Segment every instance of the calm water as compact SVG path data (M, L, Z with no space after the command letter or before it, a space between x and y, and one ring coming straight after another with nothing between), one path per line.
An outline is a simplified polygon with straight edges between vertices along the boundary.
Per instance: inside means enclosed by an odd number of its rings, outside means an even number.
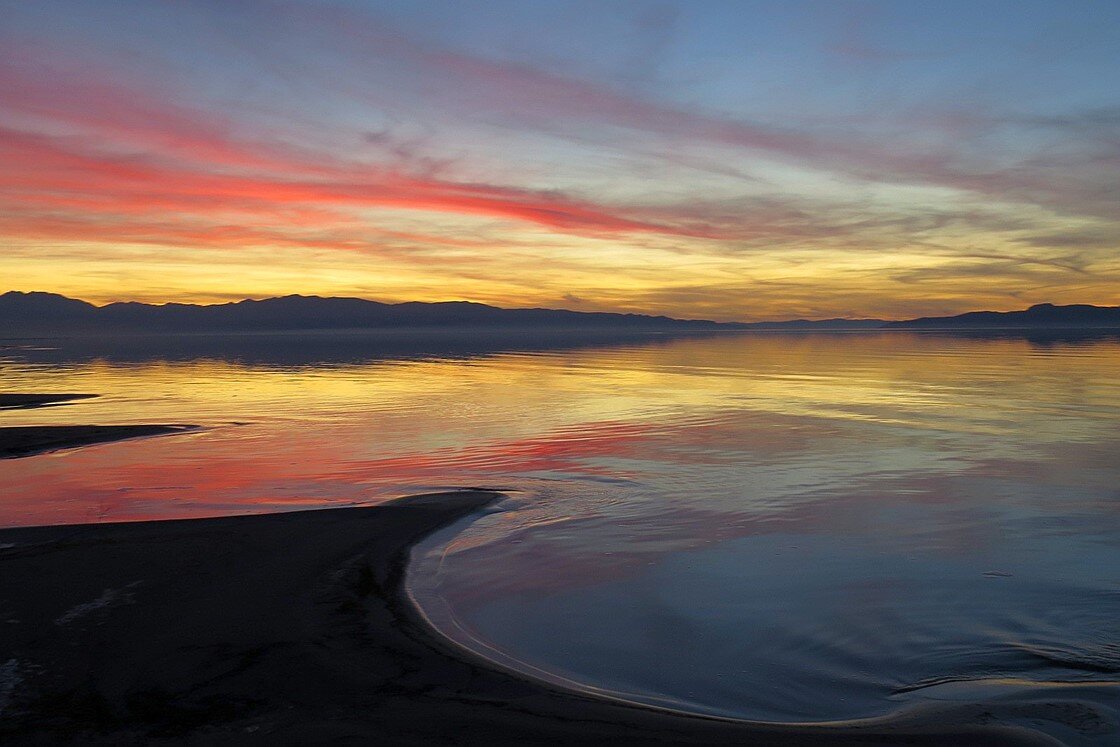
M764 719L820 720L881 714L920 700L1028 697L1061 689L1063 698L1116 707L1120 672L1120 342L1114 337L1075 340L985 339L903 334L755 335L576 345L534 351L532 341L415 342L344 337L307 342L280 337L165 353L21 348L0 351L3 390L98 392L103 398L61 407L0 413L3 424L173 422L208 426L190 435L124 442L0 463L0 525L202 516L371 502L418 490L477 485L508 488L511 498L497 511L425 543L412 576L413 592L437 625L466 645L551 677L695 710ZM1114 744L1105 724L1071 739Z

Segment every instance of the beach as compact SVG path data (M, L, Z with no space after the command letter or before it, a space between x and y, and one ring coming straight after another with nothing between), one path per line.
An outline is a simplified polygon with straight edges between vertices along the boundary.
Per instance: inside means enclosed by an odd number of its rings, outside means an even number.
M1056 743L1032 731L999 723L989 706L956 706L949 710L919 710L885 719L824 725L773 725L686 715L561 689L506 670L447 641L429 626L403 590L410 549L420 539L493 503L499 493L468 490L406 497L384 505L209 519L0 529L0 616L5 632L0 658L0 737L6 744L167 742L172 743L594 744L935 744L1039 745Z

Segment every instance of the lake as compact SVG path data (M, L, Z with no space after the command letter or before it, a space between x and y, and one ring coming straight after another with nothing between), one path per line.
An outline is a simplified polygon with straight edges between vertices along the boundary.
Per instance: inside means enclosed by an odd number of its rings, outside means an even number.
M434 624L461 644L518 668L578 687L708 713L770 720L811 721L879 715L919 701L1051 696L1115 709L1120 665L1120 338L1109 334L968 336L893 332L848 334L734 334L670 337L416 339L406 334L125 341L11 341L0 353L0 374L5 392L98 392L99 398L58 407L0 412L0 424L191 422L205 428L189 434L123 442L0 462L0 526L199 517L374 503L407 493L465 486L501 487L510 497L492 512L430 538L416 551L410 590Z

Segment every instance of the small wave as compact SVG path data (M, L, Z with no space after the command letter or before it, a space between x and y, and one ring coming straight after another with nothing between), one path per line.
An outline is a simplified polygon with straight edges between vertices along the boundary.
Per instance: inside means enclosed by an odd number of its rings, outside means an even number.
M1015 647L1020 651L1053 666L1087 672L1107 674L1120 674L1120 644L1112 643L1105 643L1093 650L1073 652L1052 648L1020 644Z
M1109 688L1120 687L1120 680L1036 680L1006 677L984 676L949 676L951 677L933 678L897 688L892 692L892 696L897 696L955 686L971 689L1005 689L1080 688Z

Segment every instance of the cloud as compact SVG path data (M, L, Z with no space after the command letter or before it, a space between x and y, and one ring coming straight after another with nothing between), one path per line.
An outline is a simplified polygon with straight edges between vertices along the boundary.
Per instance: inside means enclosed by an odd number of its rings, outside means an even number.
M1094 248L1098 247L1109 248L1120 248L1120 227L1109 232L1103 231L1085 231L1039 234L1022 237L1015 240L1019 243L1034 247L1052 248L1077 247Z
M1100 258L1115 246L1120 210L1116 197L1120 149L1115 106L1039 115L1011 114L983 107L960 112L932 101L907 111L855 112L830 121L792 110L782 122L723 112L662 79L679 20L673 12L654 13L635 22L634 53L649 65L615 54L631 74L595 71L593 64L563 68L527 43L515 58L443 43L343 6L278 2L236 6L179 4L183 14L205 14L182 43L201 64L186 70L178 46L133 45L127 66L102 41L66 47L50 34L22 40L6 32L0 77L0 233L29 241L98 243L107 255L126 245L229 251L244 247L376 257L429 271L479 279L476 295L498 302L511 287L532 303L563 297L566 303L735 318L734 310L756 303L800 315L836 315L839 304L881 308L873 295L906 285L909 294L937 286L937 305L989 272L1004 293L1040 279L1100 285L1116 274ZM842 52L869 62L890 61L866 29L857 25ZM105 38L136 40L135 29Z
M533 129L563 136L614 127L642 143L650 138L672 141L671 157L679 160L689 149L717 147L741 152L732 159L770 158L860 181L940 187L1008 201L1045 206L1066 213L1120 219L1120 208L1114 200L1118 172L1107 164L1120 162L1120 141L1112 142L1108 152L1088 151L1078 135L1072 134L1058 145L1039 143L1037 152L1010 163L1002 152L989 152L994 128L1009 126L995 118L971 139L933 141L925 136L934 123L917 121L889 136L854 122L842 130L830 128L824 133L797 126L795 117L781 127L729 117L588 80L553 71L530 61L501 60L437 46L410 36L378 19L338 8L311 18L304 9L283 5L300 24L311 24L321 35L335 39L355 82L392 73L421 83L429 106L438 105L464 116L504 122L513 130ZM372 92L356 82L339 84L352 96L371 98ZM1111 121L1111 110L1101 111L1089 119ZM931 121L948 112L929 112Z
M1116 217L1120 211L1111 198L1116 179L1094 169L1070 170L1075 153L1025 160L1015 166L997 166L973 154L925 144L862 136L854 129L822 135L792 126L778 127L723 117L546 70L525 62L491 59L418 40L375 18L335 6L313 9L290 3L274 3L255 9L285 31L272 45L290 37L312 46L330 46L344 72L325 84L376 107L386 104L383 88L394 83L406 100L413 88L424 90L425 107L438 106L467 115L502 120L513 128L577 134L590 128L618 128L646 137L668 138L679 146L662 150L667 160L713 169L717 161L688 151L699 146L732 148L859 180L938 186L1058 208L1064 211ZM16 67L39 70L34 87L8 69L0 78L0 93L26 110L133 142L231 166L321 171L314 157L329 158L326 154L292 153L293 145L230 142L236 125L107 84L107 74L72 76L72 70L43 72L26 44L13 55ZM440 173L448 161L421 153L423 139L401 137L388 129L370 129L364 139L392 155L397 162L426 175ZM557 228L582 224L582 218L561 218L546 224ZM648 156L659 152L652 142L637 146ZM1091 121L1112 121L1111 111L1101 111Z
M51 137L0 127L0 184L12 204L41 209L80 209L126 213L232 210L271 215L286 207L327 210L358 207L433 211L528 222L559 231L590 234L644 232L692 236L708 236L703 226L672 225L550 191L525 189L484 183L454 182L360 165L317 168L315 175L307 175L296 161L289 175L231 173L246 161L232 143L226 145L233 157L219 161L215 150L204 163L197 157L186 163L154 155L135 155L102 149L79 138Z

